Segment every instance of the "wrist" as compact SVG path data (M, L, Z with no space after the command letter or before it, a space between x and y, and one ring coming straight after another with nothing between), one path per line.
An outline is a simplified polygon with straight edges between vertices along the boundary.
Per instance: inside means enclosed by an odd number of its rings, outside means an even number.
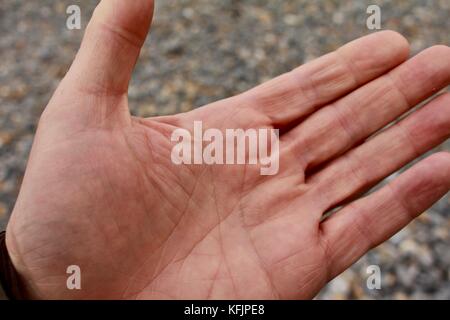
M10 256L6 244L6 232L2 231L4 232L0 232L0 287L7 299L14 300L20 300L27 299L26 289L22 278L16 269Z

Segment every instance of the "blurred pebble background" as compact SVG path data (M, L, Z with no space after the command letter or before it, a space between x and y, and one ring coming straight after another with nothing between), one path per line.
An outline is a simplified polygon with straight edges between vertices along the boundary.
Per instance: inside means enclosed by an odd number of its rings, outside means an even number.
M380 5L382 14L382 29L392 29L400 32L410 40L413 54L433 44L450 44L450 0L371 1L362 0L309 0L158 0L152 31L136 68L130 90L130 103L133 115L150 116L182 112L243 91L286 71L337 48L347 42L370 32L366 27L367 7L371 4ZM82 11L82 29L84 29L97 2L92 0L41 0L37 1L17 0L0 0L0 228L5 227L15 202L38 120L54 89L69 67L79 46L83 30L69 31L66 27L66 8L73 3L79 5ZM449 197L445 197L417 220L387 242L367 254L351 268L333 281L318 295L318 299L355 299L360 298L393 299L450 299L450 208ZM382 276L382 289L370 291L366 285L367 276L366 267L373 264L380 265ZM437 149L450 150L450 141Z

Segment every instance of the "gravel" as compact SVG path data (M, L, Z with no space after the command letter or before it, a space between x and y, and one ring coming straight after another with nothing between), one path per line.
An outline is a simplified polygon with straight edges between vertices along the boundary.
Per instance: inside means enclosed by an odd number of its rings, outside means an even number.
M377 3L382 8L382 28L397 30L407 37L414 53L434 44L449 44L450 16L450 0L374 1L330 1L208 0L158 0L153 30L145 46L135 72L130 90L131 113L141 116L159 115L185 111L240 92L334 49L346 42L370 32L366 27L366 9L369 4ZM83 30L68 31L65 26L67 5L78 4L82 10L84 28L97 1L53 0L28 1L24 0L0 0L0 228L5 226L17 196L38 119L54 89L67 70L78 48ZM368 253L347 271L333 281L318 295L317 299L389 299L450 299L450 203L448 195L413 223L384 244ZM381 290L369 290L366 285L368 265L380 265L382 276ZM450 150L448 141L437 149Z

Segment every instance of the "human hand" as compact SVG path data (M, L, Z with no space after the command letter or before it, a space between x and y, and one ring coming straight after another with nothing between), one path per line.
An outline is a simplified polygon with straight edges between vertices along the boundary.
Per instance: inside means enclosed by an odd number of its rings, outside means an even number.
M450 190L450 155L442 153L427 158L375 193L355 201L357 197L388 175L449 137L450 133L450 96L444 94L375 137L367 138L450 83L450 49L442 45L430 48L408 61L408 43L394 32L381 32L354 41L331 53L240 95L183 114L145 119L130 116L127 98L128 82L151 21L153 3L149 0L122 1L110 0L101 2L89 26L75 62L55 93L41 118L21 190L7 230L7 246L14 265L22 277L30 298L97 298L114 299L187 298L192 299L311 298L330 280L347 268L369 249L386 240ZM171 133L178 128L192 130L194 121L202 121L205 128L280 128L280 168L276 175L262 176L257 165L175 165L171 160ZM80 265L82 272L82 290L67 290L65 269L70 265ZM346 206L323 221L324 213L342 204Z

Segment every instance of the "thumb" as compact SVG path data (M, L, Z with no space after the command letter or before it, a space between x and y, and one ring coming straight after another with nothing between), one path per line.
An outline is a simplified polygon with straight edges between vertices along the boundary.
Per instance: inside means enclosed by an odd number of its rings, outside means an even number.
M126 94L133 69L139 56L140 51L150 27L153 15L153 0L102 0L95 10L92 18L87 28L79 51L65 79L70 82L71 87L83 92L104 95L119 95Z

